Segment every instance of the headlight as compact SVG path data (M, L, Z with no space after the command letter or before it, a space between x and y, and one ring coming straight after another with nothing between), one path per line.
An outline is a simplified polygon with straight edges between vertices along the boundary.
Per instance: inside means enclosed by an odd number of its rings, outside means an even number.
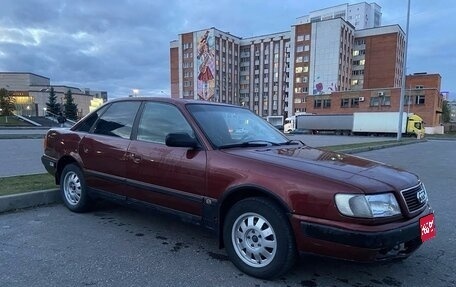
M373 218L393 216L401 213L400 209L394 194L390 193L386 193L384 194L370 195L348 194L336 194L335 198L336 206L341 213L347 216L366 218Z

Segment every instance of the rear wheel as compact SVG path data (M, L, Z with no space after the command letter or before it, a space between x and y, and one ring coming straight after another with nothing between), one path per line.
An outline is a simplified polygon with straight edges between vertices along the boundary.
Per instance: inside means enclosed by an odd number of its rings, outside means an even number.
M88 210L91 204L91 200L87 192L85 181L83 174L81 170L77 165L73 164L69 164L64 167L61 174L60 185L60 191L64 202L67 207L71 210L75 212L83 212Z
M235 204L229 211L224 222L223 235L225 245L228 255L233 263L242 271L252 276L267 279L275 278L287 272L293 265L296 259L296 248L293 233L287 217L283 211L272 201L262 198L257 197L245 199Z

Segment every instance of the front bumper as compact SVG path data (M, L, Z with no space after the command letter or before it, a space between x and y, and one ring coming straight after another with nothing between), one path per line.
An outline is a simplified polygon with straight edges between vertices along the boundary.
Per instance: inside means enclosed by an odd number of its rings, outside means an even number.
M297 215L292 215L292 225L295 231L298 248L301 252L318 254L348 260L368 262L381 260L407 257L421 246L421 233L418 219L433 212L428 205L425 210L419 215L405 222L387 224L379 226L352 225L348 224L349 229L339 223L333 224L319 220L314 221L310 218Z
M420 230L418 221L403 227L392 230L377 232L366 232L350 230L306 222L301 222L301 229L304 235L310 237L317 239L356 247L372 249L389 249L394 247L401 243L406 242L420 238Z

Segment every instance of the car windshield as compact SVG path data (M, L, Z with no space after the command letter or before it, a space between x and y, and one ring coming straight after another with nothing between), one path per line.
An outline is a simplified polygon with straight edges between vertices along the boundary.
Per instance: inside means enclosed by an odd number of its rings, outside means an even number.
M240 107L220 105L196 104L190 104L186 106L207 137L216 148L225 148L249 146L255 146L278 145L289 143L288 139L281 133L266 121L249 110Z

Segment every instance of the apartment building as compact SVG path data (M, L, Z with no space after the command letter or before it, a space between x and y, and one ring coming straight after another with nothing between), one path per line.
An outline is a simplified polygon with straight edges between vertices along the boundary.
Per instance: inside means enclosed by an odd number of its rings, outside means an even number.
M261 116L282 115L286 106L288 91L290 51L290 32L277 33L249 38L242 39L214 28L178 35L179 39L170 44L171 90L171 97L190 99L199 99L247 106Z
M328 20L296 25L292 27L291 32L294 42L292 46L293 50L292 73L290 86L293 93L293 101L289 103L288 116L298 112L304 112L306 109L306 103L305 98L309 95L315 95L330 94L336 91L349 89L352 70L352 60L354 37L355 31L352 25L340 18L337 18Z
M198 99L235 104L240 104L239 93L239 64L240 38L214 28L204 29L204 30L181 34L178 40L171 42L170 53L171 81L171 97L189 99Z
M398 110L400 98L405 50L405 34L399 25L381 26L381 7L374 3L361 2L353 5L344 4L315 11L298 19L289 31L247 38L239 37L213 28L182 34L170 44L171 80L171 97L208 100L245 106L261 116L278 116L289 117L298 112L330 113L377 110L381 109ZM409 99L413 104L407 105L408 111L417 113L425 118L425 125L430 127L440 125L441 101L439 75L426 75L433 79L431 84L427 84ZM408 82L426 78L415 76L406 78ZM207 65L212 73L201 75ZM424 105L419 98L424 91L426 99ZM409 87L410 94L415 89Z

